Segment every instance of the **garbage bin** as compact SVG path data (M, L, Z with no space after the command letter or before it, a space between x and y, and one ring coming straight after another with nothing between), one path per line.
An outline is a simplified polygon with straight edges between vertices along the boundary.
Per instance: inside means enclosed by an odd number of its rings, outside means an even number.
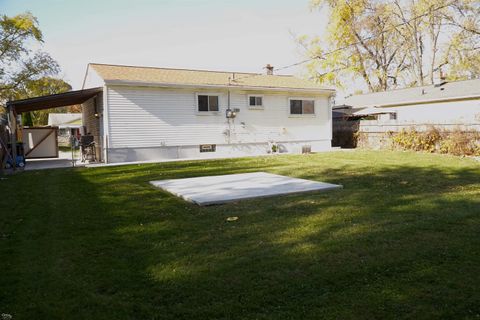
M26 162L25 159L24 150L24 146L22 142L17 142L16 147L16 166L21 168L25 167ZM12 158L13 158L12 145L11 143L8 143L8 147L10 151L10 157L7 158L7 161L5 166L7 169L13 167L13 163Z

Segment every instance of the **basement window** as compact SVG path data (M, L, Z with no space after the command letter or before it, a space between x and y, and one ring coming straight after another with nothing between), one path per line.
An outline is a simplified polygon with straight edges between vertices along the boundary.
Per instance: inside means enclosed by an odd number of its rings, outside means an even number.
M198 146L200 147L200 153L209 152L215 152L216 150L216 145L214 144L204 144L206 145L202 145Z
M315 105L314 100L298 99L290 99L290 114L293 115L314 115L315 113Z
M219 111L219 96L215 95L197 95L197 100L198 112L215 112Z

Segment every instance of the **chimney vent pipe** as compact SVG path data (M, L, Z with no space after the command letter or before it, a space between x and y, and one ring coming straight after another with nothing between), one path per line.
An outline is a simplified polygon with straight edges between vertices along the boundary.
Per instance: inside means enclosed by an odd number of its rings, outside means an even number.
M266 70L266 74L269 75L273 75L274 67L272 65L268 64L267 64L265 68Z

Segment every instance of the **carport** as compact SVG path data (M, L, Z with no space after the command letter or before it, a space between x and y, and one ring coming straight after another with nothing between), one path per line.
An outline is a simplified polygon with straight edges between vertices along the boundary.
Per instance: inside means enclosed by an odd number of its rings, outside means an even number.
M74 105L82 104L88 100L96 96L103 91L101 87L97 88L94 88L82 90L71 91L63 93L37 97L26 99L10 101L6 104L8 116L8 125L10 133L10 140L11 146L16 146L18 138L18 129L19 125L17 116L23 113L32 111L48 109L60 107L66 107ZM11 148L13 167L14 171L17 166L17 152L16 147Z

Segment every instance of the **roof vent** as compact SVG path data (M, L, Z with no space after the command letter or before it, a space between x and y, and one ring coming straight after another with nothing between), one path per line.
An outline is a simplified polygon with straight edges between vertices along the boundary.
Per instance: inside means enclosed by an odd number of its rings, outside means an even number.
M266 72L266 74L269 75L273 75L274 67L272 65L268 64L265 66Z

